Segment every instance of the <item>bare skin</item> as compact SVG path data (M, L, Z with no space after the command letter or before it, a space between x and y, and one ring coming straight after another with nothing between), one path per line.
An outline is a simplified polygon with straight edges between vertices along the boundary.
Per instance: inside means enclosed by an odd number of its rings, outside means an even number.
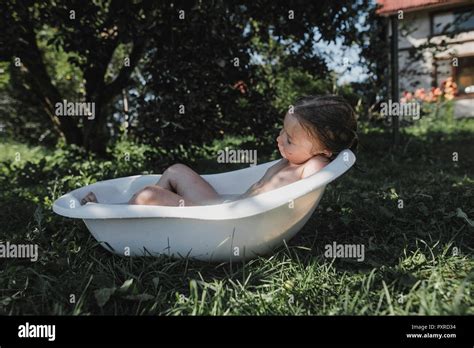
M179 206L191 206L202 205L201 202L212 201L221 199L220 195L216 192L212 186L197 173L187 166L183 164L174 164L166 169L157 184L148 186L135 193L127 204L148 205ZM98 202L94 192L90 192L82 199L81 204L85 204L88 202Z
M331 157L331 152L325 149L319 141L320 140L311 138L292 114L286 114L284 121L284 126L277 138L278 148L283 158L278 162L267 170L263 177L256 183L252 185L242 198L267 192L292 183L315 173L329 163L327 157Z
M277 138L278 147L283 158L267 170L263 177L253 185L242 195L238 199L256 195L287 185L313 174L323 168L330 161L326 158L332 155L330 151L326 150L318 140L311 137L301 126L296 118L290 114L286 114L284 122L284 126ZM219 203L224 200L215 190L212 186L197 173L187 166L182 164L176 164L167 168L156 185L147 186L133 195L127 204L148 205L179 206L194 206ZM94 192L89 192L81 201L81 205L90 202L98 202Z

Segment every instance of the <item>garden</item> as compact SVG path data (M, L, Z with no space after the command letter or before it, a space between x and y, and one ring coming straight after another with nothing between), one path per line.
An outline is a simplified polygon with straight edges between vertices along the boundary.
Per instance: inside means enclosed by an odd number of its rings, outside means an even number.
M217 1L215 5L192 5L182 2L169 3L104 1L85 3L77 1L32 2L7 0L0 5L0 125L0 255L0 314L5 315L436 315L474 315L474 205L474 119L454 117L455 84L450 80L431 90L415 89L402 94L404 104L416 99L421 107L418 117L400 118L400 142L392 143L392 118L381 112L381 102L390 98L381 48L385 30L372 1L324 2L291 8L301 21L281 20L290 12L285 4L271 1L267 12L259 0L244 6ZM171 163L184 163L203 175L247 168L248 163L222 163L217 154L225 148L256 151L258 164L281 158L276 143L286 110L301 95L337 94L347 99L357 113L359 144L355 166L328 186L319 205L299 233L269 254L241 262L214 263L160 255L152 257L124 257L110 253L94 238L81 220L63 217L52 212L53 202L67 192L103 180L142 174L161 174ZM310 50L314 41L357 43L367 79L345 83L323 53ZM51 101L94 101L94 117L60 117ZM363 258L337 257L327 253L328 245L363 245ZM37 255L30 259L8 256L8 245L37 245Z

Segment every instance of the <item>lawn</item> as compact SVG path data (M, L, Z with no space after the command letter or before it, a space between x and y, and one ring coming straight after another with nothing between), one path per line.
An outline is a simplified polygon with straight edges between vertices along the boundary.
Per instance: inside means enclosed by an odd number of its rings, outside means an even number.
M50 150L22 145L6 139L0 145L1 160L0 175L0 243L38 244L40 252L37 262L19 259L2 259L0 271L0 314L51 314L84 315L91 314L190 315L433 315L474 314L474 262L473 258L474 236L473 178L474 160L474 120L453 120L447 115L439 118L427 117L403 129L402 146L390 151L390 136L381 127L365 124L361 128L361 145L357 162L359 169L354 168L329 186L316 212L296 237L270 255L241 264L213 264L184 259L176 260L165 257L129 258L112 255L96 242L82 222L58 216L51 211L52 201L71 189L102 179L161 170L165 163L146 163L143 149L126 143L119 146L113 152L115 160L101 161L85 159L79 150ZM365 260L324 257L325 246L334 242L365 245ZM211 159L211 147L189 163L201 173L230 170ZM258 162L276 157L271 143ZM127 162L120 159L123 149L130 149L132 160Z

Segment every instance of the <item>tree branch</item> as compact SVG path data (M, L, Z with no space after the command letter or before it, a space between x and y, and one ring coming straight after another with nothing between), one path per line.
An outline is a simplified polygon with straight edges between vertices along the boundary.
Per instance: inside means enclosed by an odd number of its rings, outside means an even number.
M132 51L130 55L130 66L123 66L115 79L104 87L104 90L102 95L104 103L109 102L112 98L120 93L122 89L128 84L131 74L136 66L138 62L141 57L145 47L145 41L141 38L134 41Z
M53 84L45 66L41 52L36 42L36 36L32 28L25 33L24 39L29 45L23 45L22 49L20 53L20 58L28 72L29 78L33 86L33 91L39 96L43 108L53 124L54 128L59 135L66 138L68 142L80 144L80 131L75 122L72 118L66 117L60 119L55 113L55 104L61 101L61 95L57 88Z

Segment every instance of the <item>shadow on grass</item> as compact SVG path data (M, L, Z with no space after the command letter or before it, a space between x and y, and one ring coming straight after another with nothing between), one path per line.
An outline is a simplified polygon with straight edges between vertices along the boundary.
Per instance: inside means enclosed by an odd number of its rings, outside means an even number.
M461 209L469 217L474 215L472 200L474 195L472 171L474 167L474 140L470 132L461 131L448 134L437 132L429 132L423 139L406 137L398 150L383 150L389 143L389 138L381 134L370 134L362 139L365 148L358 154L358 163L366 172L364 173L353 169L335 182L329 185L321 202L315 213L299 234L291 241L290 246L303 246L311 249L311 256L324 257L325 246L335 242L339 244L360 244L365 246L365 260L359 263L353 259L339 259L334 263L340 270L355 271L376 267L396 265L405 252L409 253L418 248L417 241L421 240L430 245L436 244L445 245L450 244L472 256L472 250L467 246L474 245L473 229L467 222L458 216L457 209ZM453 160L453 153L457 153L457 159Z

